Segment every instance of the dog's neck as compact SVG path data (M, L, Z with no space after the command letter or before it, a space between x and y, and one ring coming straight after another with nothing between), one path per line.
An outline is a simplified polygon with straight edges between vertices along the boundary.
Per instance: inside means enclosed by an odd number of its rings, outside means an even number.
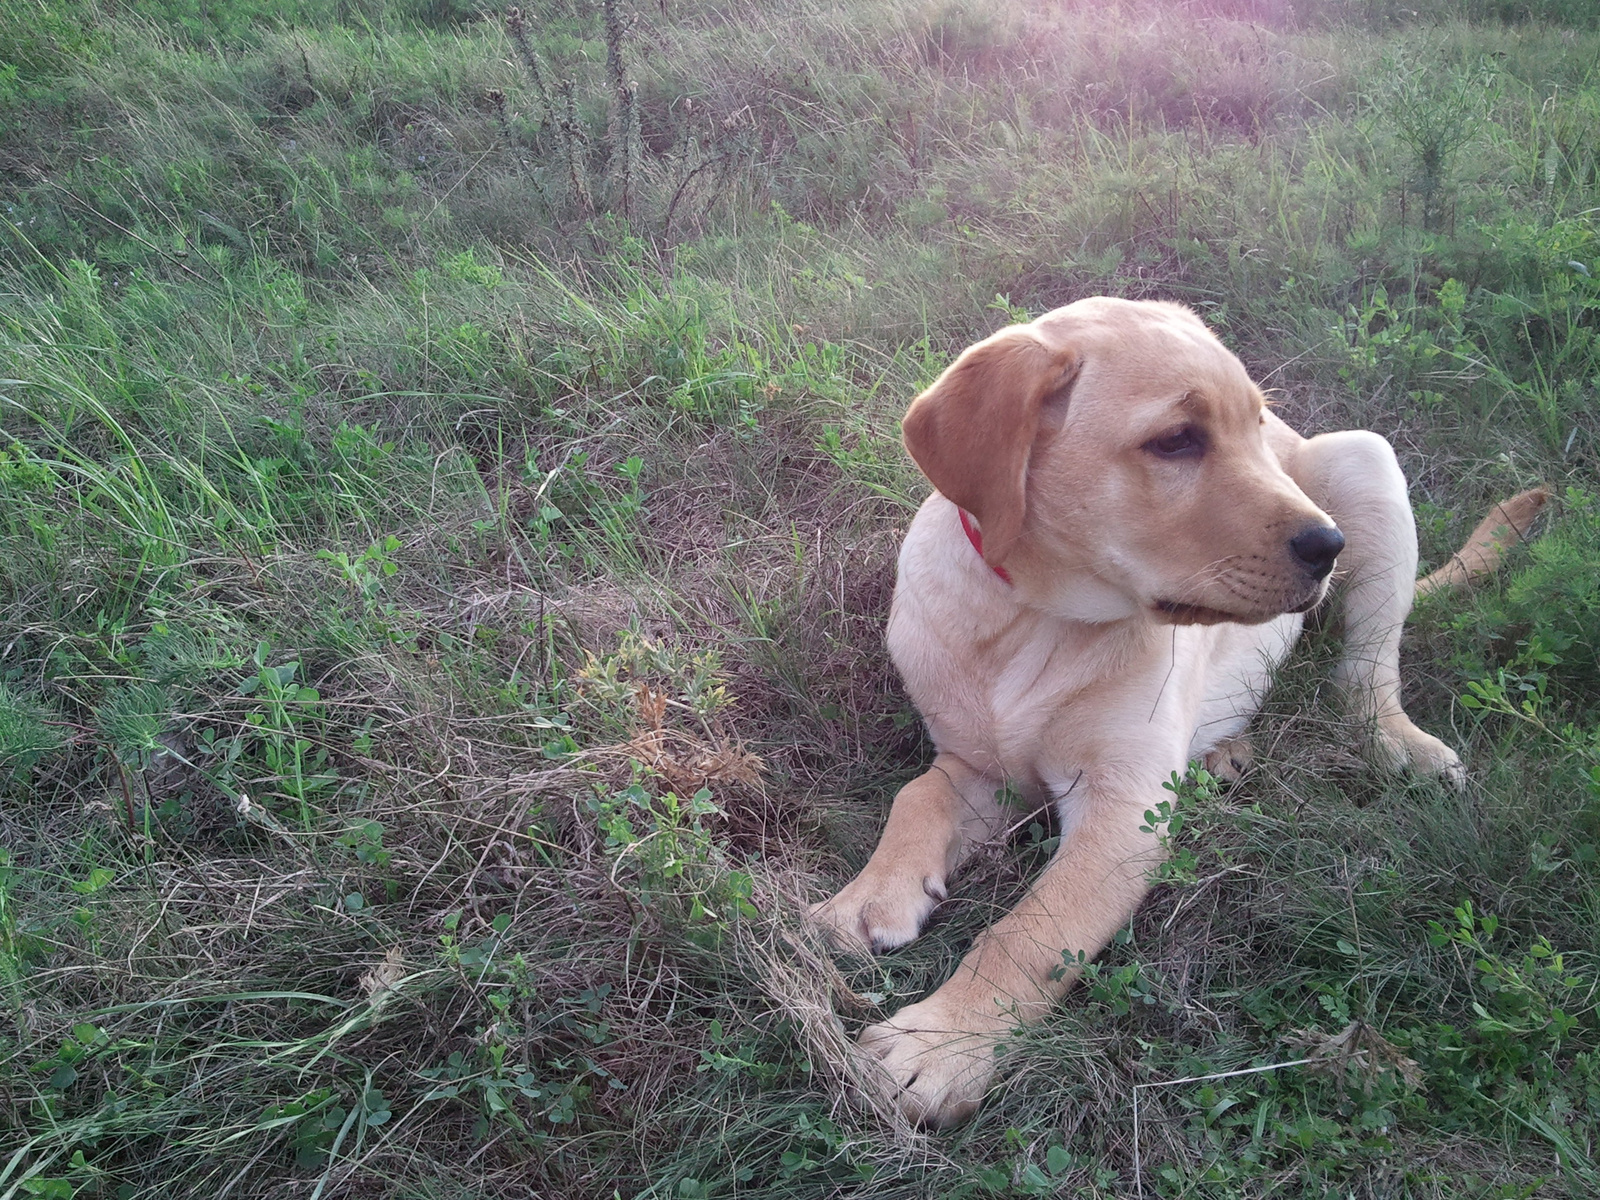
M982 532L966 510L958 506L957 510L962 528L971 544L981 559L983 556ZM1010 586L1013 582L1009 573L1002 567L990 564L985 561L995 575Z
M1101 625L1123 621L1148 621L1148 615L1123 592L1088 569L1066 572L1057 569L1047 573L1041 584L1033 584L1033 579L1026 579L1015 600L1022 606L1039 609L1059 619ZM1009 587L1017 588L1011 572L984 559L981 528L966 510L955 505L962 529L980 561ZM1019 548L1024 562L1028 556L1025 548ZM1037 574L1024 568L1025 576Z

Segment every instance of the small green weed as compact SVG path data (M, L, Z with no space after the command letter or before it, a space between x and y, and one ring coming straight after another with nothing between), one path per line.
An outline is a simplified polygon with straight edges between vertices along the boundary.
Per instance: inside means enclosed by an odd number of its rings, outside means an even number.
M1447 185L1456 156L1481 132L1499 96L1500 74L1493 60L1487 57L1463 66L1440 61L1444 56L1439 46L1424 44L1416 49L1396 52L1383 59L1381 80L1370 98L1372 105L1413 157L1418 176L1406 186L1414 186L1422 200L1422 228L1432 231L1440 228L1446 208Z
M1158 834L1164 857L1153 873L1154 881L1180 884L1193 883L1198 879L1199 858L1193 847L1194 833L1184 840L1183 835L1193 817L1220 797L1224 787L1205 768L1195 763L1180 777L1176 772L1161 786L1172 794L1172 798L1159 801L1155 808L1145 811L1141 832Z
M715 942L738 918L758 915L752 904L752 880L747 872L729 868L704 819L723 814L704 787L686 800L670 792L655 797L637 782L615 793L598 792L589 802L616 870L629 880L628 887L643 911L679 915L690 938Z

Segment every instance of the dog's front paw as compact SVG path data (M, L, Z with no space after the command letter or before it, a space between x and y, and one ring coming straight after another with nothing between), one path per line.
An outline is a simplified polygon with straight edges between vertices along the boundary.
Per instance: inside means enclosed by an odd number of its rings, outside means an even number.
M1006 1032L1007 1024L944 1002L936 994L928 1000L905 1007L888 1020L865 1028L860 1036L861 1048L878 1059L884 1070L883 1084L889 1097L909 1121L927 1126L945 1127L962 1122L973 1114L996 1074L996 1050Z
M1402 716L1397 719L1381 720L1373 732L1370 751L1380 765L1391 770L1410 770L1418 774L1435 776L1459 789L1466 785L1466 772L1456 752L1439 739L1427 733Z
M901 946L915 939L933 909L947 897L943 879L917 871L877 870L870 861L866 869L835 896L810 907L809 916L837 946L878 953Z

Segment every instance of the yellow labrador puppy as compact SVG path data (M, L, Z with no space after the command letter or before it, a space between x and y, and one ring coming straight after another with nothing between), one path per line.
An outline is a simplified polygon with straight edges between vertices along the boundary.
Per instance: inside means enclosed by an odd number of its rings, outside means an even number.
M993 1078L995 1045L1015 1026L1042 1018L1077 976L1063 965L1098 952L1138 906L1163 851L1145 818L1173 772L1240 737L1338 562L1345 599L1345 643L1333 678L1382 763L1462 781L1458 755L1409 720L1400 703L1399 640L1413 597L1418 547L1405 482L1389 444L1369 431L1301 437L1272 413L1241 364L1191 311L1174 304L1093 297L1001 331L968 349L911 406L903 422L905 446L937 490L915 516L901 552L887 645L938 751L932 767L897 794L882 839L861 875L812 913L837 941L884 951L915 939L963 857L1014 819L995 798L1007 780L1027 797L1056 803L1062 846L1019 905L981 936L950 979L931 996L864 1030L861 1045L881 1060L901 1108L910 1119L941 1126L969 1116Z

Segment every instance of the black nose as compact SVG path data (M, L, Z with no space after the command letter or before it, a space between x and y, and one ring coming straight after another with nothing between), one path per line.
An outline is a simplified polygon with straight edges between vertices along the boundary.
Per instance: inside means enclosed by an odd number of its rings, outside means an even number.
M1289 546L1293 553L1315 579L1320 580L1331 572L1336 558L1345 545L1345 539L1337 527L1319 525L1308 528L1289 541Z

